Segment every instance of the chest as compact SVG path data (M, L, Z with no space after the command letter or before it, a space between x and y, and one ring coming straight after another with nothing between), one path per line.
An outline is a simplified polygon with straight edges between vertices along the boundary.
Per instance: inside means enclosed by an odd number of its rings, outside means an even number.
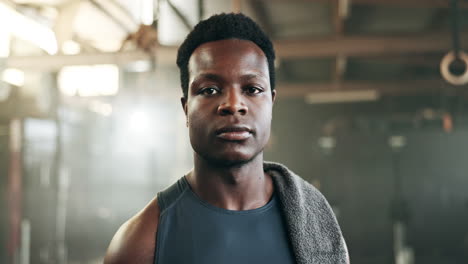
M172 263L170 264L189 263L197 264L208 263L259 263L284 264L295 263L289 242L288 234L277 202L273 201L261 208L244 212L234 212L212 207L194 200L189 197L183 197L180 201L161 216L158 229L156 256L156 263L161 264Z

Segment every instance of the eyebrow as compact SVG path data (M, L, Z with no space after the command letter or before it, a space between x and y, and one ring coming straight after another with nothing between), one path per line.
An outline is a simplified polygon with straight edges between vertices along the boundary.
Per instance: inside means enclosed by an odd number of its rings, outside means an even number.
M204 74L200 74L194 81L195 82L199 81L201 79L206 79L218 82L220 82L224 80L224 78L216 74L210 73L202 73ZM261 74L255 73L247 73L249 74L242 75L240 79L247 80L258 78L263 79L268 79Z
M244 80L256 79L257 78L263 79L267 79L266 77L261 74L255 73L250 73L248 74L243 75L240 77Z
M193 81L196 82L202 79L206 79L218 82L222 81L224 79L220 76L215 74L209 73L205 73L201 74Z

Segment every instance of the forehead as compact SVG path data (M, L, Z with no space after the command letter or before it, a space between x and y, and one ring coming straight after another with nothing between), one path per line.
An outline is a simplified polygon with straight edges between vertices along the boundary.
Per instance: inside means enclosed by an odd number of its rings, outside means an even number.
M266 56L260 48L254 43L248 40L234 39L224 39L226 40L221 40L204 43L195 49L190 58L188 67L191 81L198 74L209 72L223 72L226 74L236 74L239 72L248 72L258 74L268 78L268 64Z

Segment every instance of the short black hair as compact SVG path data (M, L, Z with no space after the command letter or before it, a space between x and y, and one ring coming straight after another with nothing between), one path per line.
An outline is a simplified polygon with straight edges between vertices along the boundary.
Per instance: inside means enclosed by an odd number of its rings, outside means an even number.
M259 25L250 18L240 13L221 13L223 14L214 15L207 19L200 21L188 35L178 50L177 59L177 64L179 68L181 84L184 97L187 98L188 94L188 84L189 80L188 63L193 51L199 46L205 43L225 39L239 39L251 41L257 45L263 52L267 59L269 71L270 85L272 92L275 86L275 71L274 67L275 53L272 42L269 38L262 30Z

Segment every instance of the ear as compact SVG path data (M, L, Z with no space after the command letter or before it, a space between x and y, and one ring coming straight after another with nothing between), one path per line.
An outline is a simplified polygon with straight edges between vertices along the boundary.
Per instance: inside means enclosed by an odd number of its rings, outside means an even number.
M181 97L181 104L184 112L187 117L187 97L186 99L183 95L183 97Z
M274 104L276 96L277 92L275 88L273 91L272 89L272 101Z

